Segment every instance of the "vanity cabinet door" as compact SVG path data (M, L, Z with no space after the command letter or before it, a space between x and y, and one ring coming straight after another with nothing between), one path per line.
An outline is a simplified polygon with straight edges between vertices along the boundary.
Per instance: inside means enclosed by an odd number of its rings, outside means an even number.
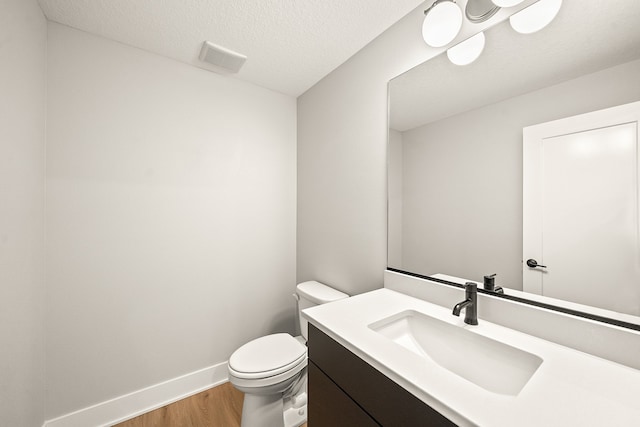
M454 423L426 404L315 327L309 323L309 360L325 375L336 385L338 389L344 392L375 420L380 425L387 427L427 426L432 427L457 427ZM309 427L320 427L331 424L314 423L314 414L309 410ZM311 390L316 370L309 370L309 386ZM315 401L311 392L309 396L310 404L322 404Z
M308 427L378 427L379 425L312 362L308 362L308 369L309 376L308 389L309 396L308 403Z

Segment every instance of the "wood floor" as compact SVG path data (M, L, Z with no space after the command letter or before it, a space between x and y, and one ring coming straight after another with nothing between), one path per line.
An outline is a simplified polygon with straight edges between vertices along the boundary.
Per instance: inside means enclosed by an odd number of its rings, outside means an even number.
M229 383L221 385L145 414L119 424L113 427L240 427L240 422L244 395ZM306 427L305 423L302 427Z

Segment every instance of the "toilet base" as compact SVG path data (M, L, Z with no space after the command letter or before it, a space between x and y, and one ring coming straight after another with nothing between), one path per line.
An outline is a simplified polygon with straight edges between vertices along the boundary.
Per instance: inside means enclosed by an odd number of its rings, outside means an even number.
M285 427L299 427L307 421L307 405L306 382L306 374L301 380L295 393L284 400L284 415L283 413Z
M284 411L283 417L284 419L284 427L299 427L307 421L307 406L306 404L298 408L292 407Z
M241 422L241 427L254 427L258 426L281 427L298 427L305 423L307 418L307 407L306 403L298 406L299 407L288 405L288 409L284 409L282 395L250 395L246 394L244 400Z
M255 394L245 394L242 412L241 423L241 427L273 426L274 427L284 427L283 408L283 400L281 392L274 394L259 395Z

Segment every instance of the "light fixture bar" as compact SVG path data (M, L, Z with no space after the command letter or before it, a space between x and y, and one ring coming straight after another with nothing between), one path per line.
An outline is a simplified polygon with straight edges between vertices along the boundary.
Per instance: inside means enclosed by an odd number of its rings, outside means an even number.
M497 13L501 8L493 3L492 0L468 0L465 9L465 15L467 19L471 22L475 24L485 22Z

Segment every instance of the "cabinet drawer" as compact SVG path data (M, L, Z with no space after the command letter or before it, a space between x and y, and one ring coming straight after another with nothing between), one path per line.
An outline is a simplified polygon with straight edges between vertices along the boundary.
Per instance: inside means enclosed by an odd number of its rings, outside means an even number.
M375 420L381 425L386 427L418 425L422 426L445 427L455 427L455 424L384 375L311 324L309 324L309 359L341 389L346 393ZM310 427L313 427L313 418L310 412ZM313 399L310 394L309 401Z
M380 427L377 423L312 362L308 362L308 369L309 374L308 391L309 395L308 404L308 427Z

